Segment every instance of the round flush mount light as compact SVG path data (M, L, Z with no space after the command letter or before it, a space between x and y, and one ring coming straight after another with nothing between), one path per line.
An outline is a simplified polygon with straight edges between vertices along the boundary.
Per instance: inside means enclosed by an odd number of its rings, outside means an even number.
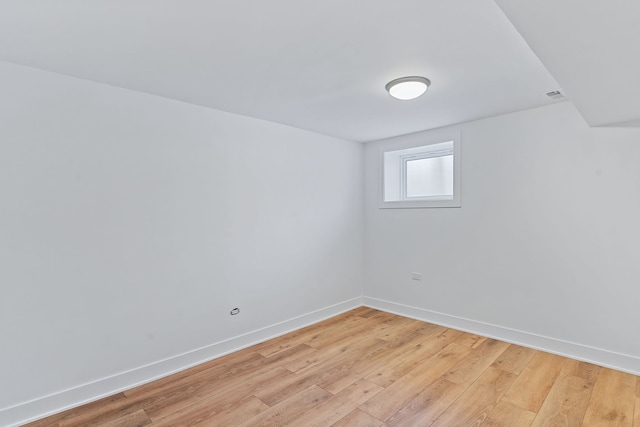
M389 93L393 97L400 100L409 100L417 98L426 92L431 82L428 78L417 76L412 76L408 77L404 77L393 80L386 85L385 88Z

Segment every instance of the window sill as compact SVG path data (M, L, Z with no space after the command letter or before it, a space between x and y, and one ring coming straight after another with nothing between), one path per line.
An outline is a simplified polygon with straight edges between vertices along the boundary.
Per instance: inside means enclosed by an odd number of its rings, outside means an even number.
M379 209L390 209L425 208L460 208L461 206L460 200L452 199L446 200L435 200L413 201L399 201L379 202Z

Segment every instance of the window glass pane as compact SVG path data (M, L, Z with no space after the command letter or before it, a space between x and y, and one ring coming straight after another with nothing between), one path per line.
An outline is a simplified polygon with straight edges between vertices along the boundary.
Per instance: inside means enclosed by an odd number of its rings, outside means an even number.
M412 160L406 161L406 198L417 197L448 196L453 196L453 155Z

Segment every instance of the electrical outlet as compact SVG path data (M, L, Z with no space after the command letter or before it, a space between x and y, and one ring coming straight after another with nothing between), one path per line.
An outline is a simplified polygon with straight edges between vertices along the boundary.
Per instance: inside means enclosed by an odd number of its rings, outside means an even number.
M411 278L412 280L421 281L422 279L422 273L416 272L412 272L411 274Z

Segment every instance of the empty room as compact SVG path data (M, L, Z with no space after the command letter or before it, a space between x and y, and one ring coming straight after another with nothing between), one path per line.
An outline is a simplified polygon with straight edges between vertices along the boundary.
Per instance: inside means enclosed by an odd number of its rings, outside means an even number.
M207 426L445 426L640 426L640 54L640 3L631 1L415 0L380 1L238 0L0 0L0 426L62 427Z

